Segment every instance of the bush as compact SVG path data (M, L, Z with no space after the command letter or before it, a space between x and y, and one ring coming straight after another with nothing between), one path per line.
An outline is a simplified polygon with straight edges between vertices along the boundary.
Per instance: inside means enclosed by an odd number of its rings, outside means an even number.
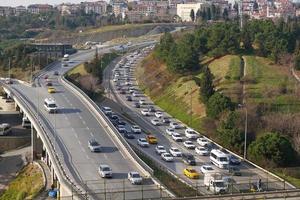
M287 166L292 163L295 159L296 158L296 154L294 150L290 141L285 137L277 133L273 133L269 132L271 133L267 133L259 138L257 140L250 144L249 149L249 158L254 161L258 163L263 165L267 164L272 167L277 166Z
M207 110L206 110L208 117L214 118L218 118L221 113L227 110L233 110L234 107L232 102L230 98L225 96L224 95L219 93L220 92L215 92L209 99L207 105Z

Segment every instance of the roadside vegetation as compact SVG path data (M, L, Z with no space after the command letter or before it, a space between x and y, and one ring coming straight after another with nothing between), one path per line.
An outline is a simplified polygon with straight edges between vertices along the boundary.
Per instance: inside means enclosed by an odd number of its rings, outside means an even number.
M141 87L158 105L175 117L229 149L242 155L244 147L245 108L248 112L248 133L247 138L248 158L260 165L267 168L271 168L299 166L299 116L299 89L297 83L291 75L289 66L296 65L300 40L299 36L300 22L291 20L287 22L280 21L274 22L267 20L252 20L247 22L241 31L237 22L222 22L209 25L202 25L192 33L188 33L176 38L167 33L161 37L160 43L156 47L152 55L145 59L137 71L138 80ZM193 97L191 101L183 101L191 96L188 92L184 93L180 92L181 86L187 84L196 86L188 91L193 91ZM243 84L245 84L245 94L243 94ZM244 67L246 67L246 76L244 76ZM247 105L241 105L244 100ZM203 109L196 110L196 106Z
M28 164L30 165L25 166L17 176L16 179L11 182L8 187L0 197L0 200L13 200L34 199L44 187L43 178L42 172L40 171L39 167L33 164Z

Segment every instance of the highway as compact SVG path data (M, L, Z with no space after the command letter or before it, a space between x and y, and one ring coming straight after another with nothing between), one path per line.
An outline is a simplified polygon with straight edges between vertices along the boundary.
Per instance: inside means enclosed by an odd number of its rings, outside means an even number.
M71 68L85 61L90 60L95 54L94 50L85 52L80 52L70 57L69 67L61 67L60 61L39 75L34 82L38 87L31 87L27 85L16 82L11 85L12 90L22 96L32 107L32 109L36 111L36 115L46 124L51 131L56 145L55 149L57 150L69 177L76 183L81 185L89 194L90 198L95 199L106 199L108 195L105 198L104 193L109 193L111 199L124 199L124 193L115 191L132 190L133 192L126 192L126 199L140 199L142 194L144 198L158 198L161 194L159 190L153 191L147 193L147 189L157 189L157 186L148 178L143 185L132 185L127 179L127 173L130 171L138 171L142 176L146 175L133 163L132 163L126 154L112 138L107 128L102 124L98 118L94 116L90 109L80 98L62 84L61 75ZM43 108L44 99L49 97L54 98L59 108L58 113L54 114L50 114ZM113 179L104 179L99 176L98 171L99 164L107 164L112 168L113 174ZM102 146L102 153L97 153L90 152L88 145L88 140L95 138ZM57 92L52 94L48 94L45 76L48 76ZM98 51L100 53L106 52L110 49L105 48ZM58 76L54 75L55 70L60 74ZM145 190L141 195L140 190Z
M196 158L197 166L193 167L200 173L200 167L205 164L211 164L210 161L209 156L200 156L193 150L189 150L183 146L182 142L175 142L171 137L167 135L165 130L169 127L165 125L155 126L149 121L155 117L153 112L150 116L146 117L141 114L141 109L145 108L149 108L150 105L154 106L156 110L162 111L164 115L170 117L174 121L178 121L166 113L160 108L154 105L152 101L140 91L136 80L134 71L137 63L141 61L146 54L142 55L133 62L130 66L129 75L129 80L125 81L124 74L125 74L124 69L119 68L120 74L119 80L113 82L114 76L113 71L117 69L116 65L111 65L105 69L103 77L103 85L106 89L107 93L106 95L108 99L101 104L104 106L109 106L116 112L130 119L130 123L134 123L140 126L146 132L150 133L158 138L158 144L164 146L167 150L171 147L176 147L185 153L192 153ZM236 190L245 191L249 190L249 183L256 183L260 178L267 189L269 190L274 190L286 188L290 188L290 185L285 185L276 178L261 170L247 163L242 161L241 165L239 166L242 176L230 176L236 185ZM164 162L159 155L155 153L155 145L152 145L148 148L142 148L137 145L136 139L142 137L145 138L146 134L135 134L135 139L128 139L127 141L134 146L157 162L157 163L192 185L201 187L200 190L202 193L211 194L203 185L203 175L201 175L199 180L193 180L189 179L183 175L183 169L188 166L182 162L181 158L175 158L173 162ZM130 95L128 91L128 86L125 82L131 82L131 87L134 87L136 91L139 91L139 97L132 97L134 101L127 101L126 96ZM138 109L132 105L141 99L145 99L147 105L143 105ZM220 169L213 165L212 166L216 173L228 174L228 170ZM119 90L116 89L119 87L126 90L126 94L120 94ZM184 136L184 129L177 130L175 131ZM127 130L130 131L130 125L127 125ZM214 143L213 148L218 148ZM197 144L195 140L193 144Z

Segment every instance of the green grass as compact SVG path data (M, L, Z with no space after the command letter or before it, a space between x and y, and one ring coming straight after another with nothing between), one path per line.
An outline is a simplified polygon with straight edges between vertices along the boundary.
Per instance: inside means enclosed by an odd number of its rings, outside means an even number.
M30 164L23 169L16 178L16 179L12 181L9 185L7 190L4 192L0 198L0 200L15 200L32 199L37 196L43 187L43 177L42 173L38 167L38 166Z
M290 168L278 169L273 170L274 173L282 178L295 186L295 187L300 188L300 168L298 167L294 168Z
M88 75L87 71L85 69L84 64L81 64L79 65L67 72L67 75L77 74L77 73L81 75L81 76Z

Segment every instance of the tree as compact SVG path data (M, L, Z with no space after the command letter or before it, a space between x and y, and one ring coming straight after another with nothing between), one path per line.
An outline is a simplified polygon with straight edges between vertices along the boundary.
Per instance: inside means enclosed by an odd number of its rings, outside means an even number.
M222 16L225 21L227 21L229 17L228 11L227 8L224 8Z
M204 67L203 70L203 72L200 81L200 90L201 98L204 103L207 103L209 99L214 93L213 79L213 75L208 67Z
M198 9L196 13L196 20L199 20L200 19L202 14L200 9Z
M190 17L192 22L196 21L195 20L195 13L193 9L190 11Z
M300 70L300 55L297 55L295 58L294 63L294 67L296 70Z
M290 141L285 137L277 133L275 133L269 132L271 133L266 133L255 141L250 144L249 149L249 158L261 164L265 164L276 166L288 166L295 158L295 152Z
M215 119L218 118L221 113L227 110L233 110L234 107L232 102L230 98L223 95L218 92L215 92L209 99L207 105L206 114L207 112L208 117L215 118Z
M168 57L169 57L169 52L171 48L174 44L174 40L171 33L167 32L161 37L159 45L156 48L156 52L158 56L159 57L166 62Z

